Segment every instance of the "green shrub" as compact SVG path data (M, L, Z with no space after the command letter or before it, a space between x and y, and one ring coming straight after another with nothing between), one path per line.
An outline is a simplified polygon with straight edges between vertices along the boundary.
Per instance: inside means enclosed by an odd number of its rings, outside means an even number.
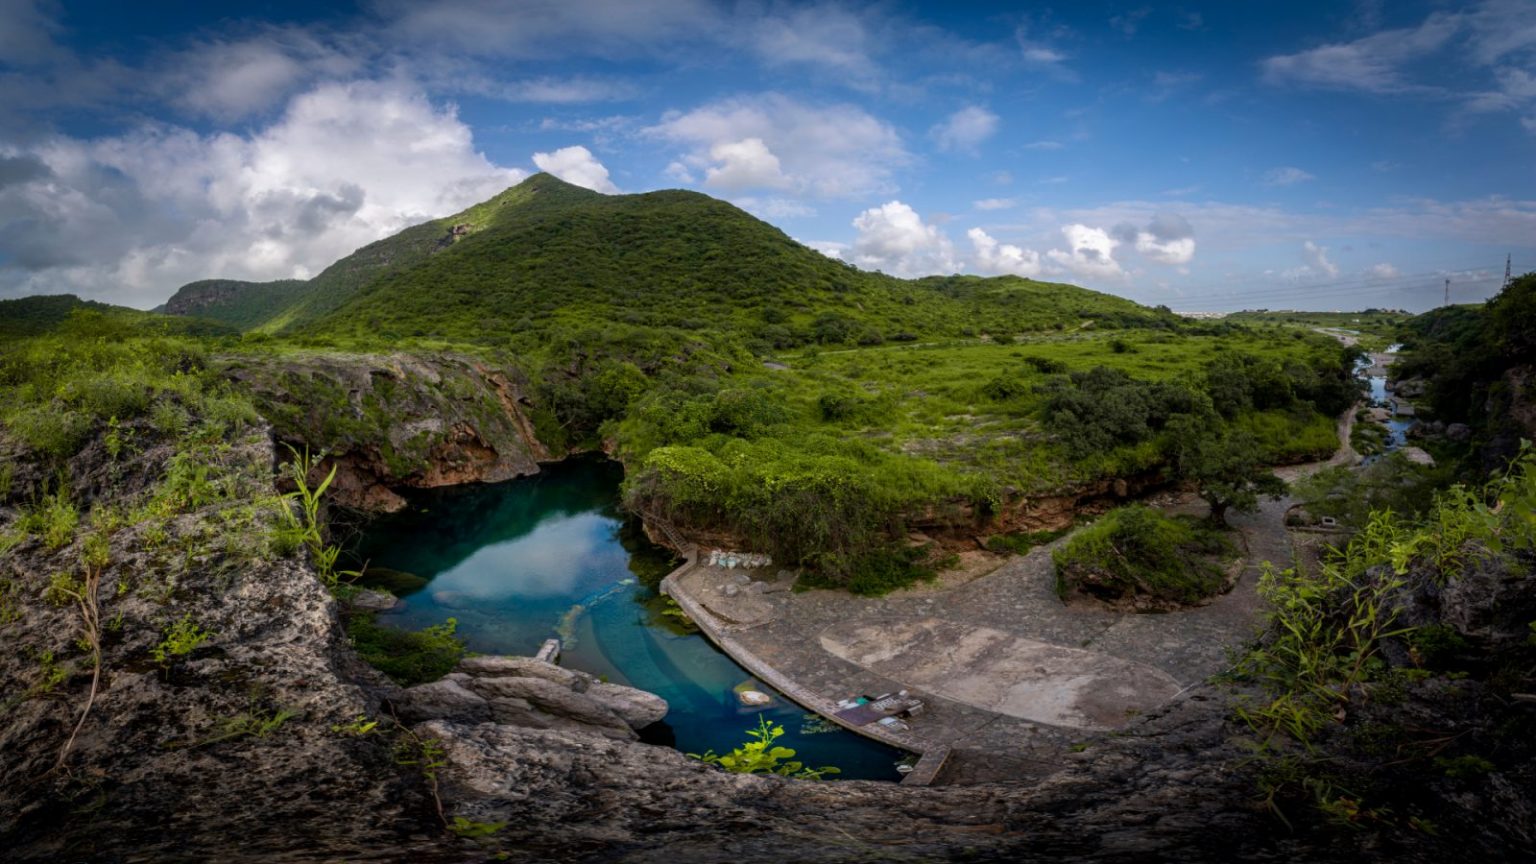
M1171 603L1195 603L1216 593L1223 587L1223 568L1211 558L1232 553L1231 546L1219 533L1188 520L1170 517L1144 505L1134 504L1114 510L1073 536L1066 545L1052 554L1058 576L1058 590L1063 596L1077 592L1112 601L1138 596Z
M466 654L464 643L455 635L457 620L449 617L443 624L426 627L420 631L410 631L378 624L375 612L361 611L348 616L347 629L354 646L362 658L400 684L406 686L434 681L451 671Z

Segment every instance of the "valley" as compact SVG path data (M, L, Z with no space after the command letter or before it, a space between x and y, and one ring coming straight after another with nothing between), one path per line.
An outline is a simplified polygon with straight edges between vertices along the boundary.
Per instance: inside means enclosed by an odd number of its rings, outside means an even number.
M834 261L725 202L687 191L605 196L540 173L477 206L368 245L309 280L191 282L153 314L55 296L0 302L7 339L0 351L0 625L14 648L0 661L2 770L18 780L0 800L0 837L26 858L184 855L229 860L544 858L811 860L975 858L1012 861L1032 850L1097 860L1275 855L1322 860L1367 849L1516 848L1533 754L1517 739L1530 675L1532 457L1517 443L1530 424L1527 275L1486 306L1417 316L1288 314L1193 320L1076 286L1012 277L896 278ZM1396 392L1416 391L1441 425L1419 441L1439 473L1386 457L1357 472L1352 444L1370 438L1358 350L1404 342ZM733 773L687 755L730 755L756 720L742 690L763 694L797 767ZM926 711L871 731L886 747L827 726L843 698L912 692ZM1339 524L1336 553L1299 555L1285 515L1297 503ZM708 565L711 549L771 561L750 572ZM1434 363L1477 341L1505 346L1460 364ZM560 663L529 658L551 636L564 644ZM1463 730L1432 746L1413 723ZM1357 813L1362 833L1338 834L1340 811ZM1468 779L1497 770L1503 785L1490 792ZM849 779L803 779L842 762ZM924 783L894 784L898 760ZM1415 755L1381 759L1376 741ZM1402 782L1432 765L1434 782Z

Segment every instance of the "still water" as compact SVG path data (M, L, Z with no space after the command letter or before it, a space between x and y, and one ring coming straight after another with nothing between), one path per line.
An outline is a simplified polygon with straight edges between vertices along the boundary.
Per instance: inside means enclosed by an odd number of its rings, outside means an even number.
M405 608L380 616L379 622L415 630L455 617L459 634L473 652L531 655L551 636L563 641L562 665L659 694L670 704L668 717L645 732L645 739L692 753L727 751L740 744L760 712L786 729L779 743L792 748L808 766L838 766L844 779L899 779L895 766L904 753L829 725L762 684L701 636L685 634L665 614L653 584L675 564L666 551L654 546L617 509L622 467L602 459L577 459L546 467L541 474L504 483L426 494L413 499L410 510L372 522L357 546L358 557L373 566L405 571L428 581L424 587L401 593ZM749 682L776 700L766 709L742 709L733 690Z

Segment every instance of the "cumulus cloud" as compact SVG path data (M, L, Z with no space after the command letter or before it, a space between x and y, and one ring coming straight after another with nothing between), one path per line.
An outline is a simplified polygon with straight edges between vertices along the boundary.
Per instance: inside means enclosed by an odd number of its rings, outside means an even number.
M1335 278L1339 273L1339 268L1327 257L1328 247L1318 245L1310 240L1303 242L1303 252L1308 266L1313 272Z
M1078 276L1102 278L1119 278L1124 276L1124 271L1113 255L1120 242L1103 229L1080 224L1071 224L1062 227L1061 231L1068 244L1068 250L1051 249L1046 256L1059 267Z
M998 129L999 116L979 106L967 106L949 116L944 122L933 127L929 132L939 149L945 151L956 151L974 154L981 143L993 136Z
M1315 179L1315 175L1293 166L1281 166L1268 170L1263 177L1263 183L1267 186L1280 187L1289 186Z
M212 277L267 279L309 276L361 246L426 219L455 212L522 179L526 173L496 166L474 149L471 133L451 109L436 108L417 90L392 83L360 82L319 86L294 98L274 123L246 135L200 133L168 125L145 126L123 135L92 139L55 137L6 159L21 160L20 179L0 189L0 294L70 291L143 307L159 303L183 282Z
M1112 234L1117 240L1134 247L1136 251L1152 261L1165 264L1180 265L1188 264L1194 257L1196 247L1193 228L1185 218L1177 214L1159 213L1143 228L1130 223L1121 223L1113 229Z
M789 183L782 171L780 161L760 138L753 137L731 142L721 142L710 148L709 158L713 163L705 169L705 185L728 190L738 190L752 188L783 188Z
M620 190L610 181L608 169L584 146L577 145L559 149L551 153L538 152L531 157L538 168L572 184L607 194L616 194Z
M1010 244L1001 244L980 228L971 228L966 235L972 241L975 266L978 272L997 275L1009 274L1027 277L1037 276L1041 271L1041 259L1038 252Z
M893 200L883 205L863 211L852 223L857 232L851 251L853 264L868 269L876 269L899 276L910 277L940 273L954 273L960 269L952 243L937 226L927 224L908 204Z
M852 104L809 105L783 95L771 94L724 100L686 112L669 112L660 123L643 131L646 136L686 147L676 161L709 177L712 170L725 188L743 189L747 179L767 181L758 185L807 197L840 198L892 192L891 173L911 160L895 129ZM778 171L766 171L769 156L778 164Z

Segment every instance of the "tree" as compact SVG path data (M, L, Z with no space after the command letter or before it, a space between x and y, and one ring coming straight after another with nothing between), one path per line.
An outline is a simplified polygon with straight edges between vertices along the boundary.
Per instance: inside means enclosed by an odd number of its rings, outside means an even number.
M1257 510L1260 496L1268 496L1277 500L1287 492L1287 485L1264 465L1257 441L1248 433L1203 423L1194 415L1180 415L1171 419L1166 427L1170 443L1169 457L1178 477L1196 483L1200 497L1211 506L1210 521L1224 525L1227 511L1252 512Z

